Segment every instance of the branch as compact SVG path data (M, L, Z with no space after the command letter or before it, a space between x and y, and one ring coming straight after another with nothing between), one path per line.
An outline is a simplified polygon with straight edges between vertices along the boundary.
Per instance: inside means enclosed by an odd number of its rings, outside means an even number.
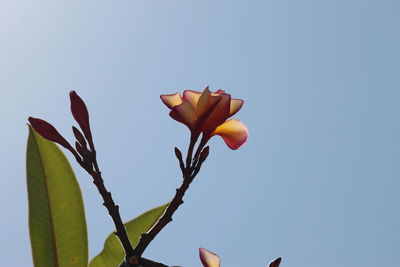
M185 202L182 199L190 184L194 180L194 176L186 177L183 182L180 188L177 189L174 197L166 210L164 214L157 222L149 231L148 233L144 233L141 237L139 242L135 249L135 255L139 257L143 254L144 251L150 243L161 230L169 223L173 220L172 216L179 206Z
M197 139L192 136L190 144L188 150L186 161L186 165L183 169L179 153L176 153L181 166L182 172L184 177L182 185L176 189L176 192L165 212L162 216L157 222L147 233L143 233L134 251L134 256L140 258L143 253L147 247L151 242L164 227L174 219L171 218L180 205L184 203L183 198L191 183L198 173L202 164L207 157L209 152L209 148L207 147L203 150L200 156L200 160L196 164L196 166L192 166L192 159L193 149ZM177 150L175 148L175 153Z
M94 149L84 156L82 161L77 162L93 177L93 182L96 186L99 192L103 199L103 205L107 208L108 212L112 219L114 223L116 229L114 233L119 239L124 249L127 259L134 255L134 251L129 239L124 225L121 218L119 211L119 206L115 204L111 194L106 188L102 177L101 172L98 166L96 155L96 151ZM94 168L93 170L92 165Z
M168 266L161 263L150 260L144 258L140 258L140 259L137 263L139 266L144 267L168 267ZM119 267L128 267L128 266L126 262L126 260L119 265Z
M161 263L156 262L143 258L142 257L139 261L139 264L143 266L144 267L168 267L168 266Z

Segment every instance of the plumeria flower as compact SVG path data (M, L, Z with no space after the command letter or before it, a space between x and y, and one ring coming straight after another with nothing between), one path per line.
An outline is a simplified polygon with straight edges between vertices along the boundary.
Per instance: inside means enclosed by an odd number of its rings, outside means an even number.
M172 94L160 95L161 99L166 106L171 109L170 114L171 117L187 126L191 132L192 138L197 140L200 134L203 134L200 147L203 147L212 136L217 135L221 136L230 149L235 150L242 146L246 141L248 137L248 130L242 122L236 119L228 119L241 109L244 101L240 99L232 99L230 94L225 93L222 89L215 92L210 92L208 86L203 92L199 92L190 90L185 90L182 95L178 93Z
M201 248L200 247L199 252L200 259L204 267L220 267L220 263L221 261L219 256L203 248Z

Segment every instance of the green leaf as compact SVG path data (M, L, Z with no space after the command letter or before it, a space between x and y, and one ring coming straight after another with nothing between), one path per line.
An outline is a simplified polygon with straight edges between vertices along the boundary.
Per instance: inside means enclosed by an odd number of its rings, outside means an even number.
M87 267L88 261L88 255L87 232L83 202L81 192L75 176L69 163L62 151L54 143L43 138L29 126L29 135L27 147L27 183L29 206L29 227L34 266L39 267Z
M124 224L129 238L134 248L136 246L142 233L149 231L152 227L164 213L169 203L166 204L148 211L128 222ZM105 241L103 250L94 258L90 261L89 267L118 267L120 263L124 260L125 254L122 246L120 242L113 232L111 233Z

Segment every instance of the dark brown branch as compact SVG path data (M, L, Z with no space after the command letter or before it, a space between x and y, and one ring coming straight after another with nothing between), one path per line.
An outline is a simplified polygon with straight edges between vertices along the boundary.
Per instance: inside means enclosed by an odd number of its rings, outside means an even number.
M112 219L114 223L116 229L115 234L119 239L124 249L127 259L134 255L134 251L129 239L125 228L120 215L119 210L119 206L115 204L111 194L106 188L97 162L96 155L96 151L94 150L90 152L86 161L85 157L83 161L78 161L83 168L92 176L93 182L96 186L99 192L103 199L103 205L107 208L108 212ZM88 160L92 164L86 164Z
M161 263L156 262L143 258L142 257L139 261L139 264L143 266L144 267L168 267L168 266Z
M191 183L198 173L200 169L201 165L207 157L209 151L208 146L203 155L202 160L199 160L196 166L192 166L192 158L194 146L197 140L197 137L195 138L192 136L190 144L188 150L186 161L186 165L184 169L182 169L184 177L182 185L176 189L176 192L172 200L167 208L165 212L162 216L157 222L147 233L143 233L135 249L134 255L140 258L143 253L147 247L151 242L164 227L174 219L171 218L180 205L184 203L183 198L185 194Z
M96 186L99 192L103 199L103 205L107 208L108 212L112 219L114 223L116 229L114 233L120 241L124 249L125 253L125 260L121 267L128 267L135 266L135 264L130 262L134 255L134 250L129 239L124 225L121 218L119 211L119 206L115 204L111 194L106 188L97 161L96 154L96 150L90 151L86 151L86 155L84 156L82 161L79 157L77 160L80 165L92 176L93 182ZM138 257L136 261L136 265L140 266L147 267L168 267L167 265L147 259Z
M149 232L142 235L138 244L135 250L135 255L140 257L144 251L150 243L155 237L168 223L172 221L172 216L179 206L184 203L182 199L190 184L193 180L195 176L190 176L185 178L180 188L176 189L176 193L168 207L163 215Z
M143 267L168 267L168 266L162 263L157 262L147 259L143 258L139 258L141 259L137 261L138 266ZM119 267L128 267L126 260L119 265ZM134 259L131 261L135 261ZM130 261L129 259L128 261Z

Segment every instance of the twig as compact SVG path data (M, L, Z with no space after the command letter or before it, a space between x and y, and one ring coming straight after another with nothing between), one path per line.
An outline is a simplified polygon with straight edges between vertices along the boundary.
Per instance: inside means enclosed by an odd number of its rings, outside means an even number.
M168 266L161 263L156 262L143 258L141 258L139 262L139 264L140 264L144 267L168 267Z
M150 229L148 233L144 233L141 237L139 242L135 249L135 253L139 258L143 253L144 251L150 243L155 237L166 225L172 221L172 216L179 206L184 203L182 199L191 182L193 181L194 176L190 176L185 178L180 188L177 189L175 195L172 200L165 212L163 216L158 220L154 227Z
M41 119L30 117L28 119L32 126L40 135L49 140L58 143L67 149L73 154L79 165L91 175L94 183L103 199L103 204L107 209L115 225L115 234L120 241L125 251L125 265L129 267L140 265L146 267L162 267L166 265L137 257L135 257L133 248L128 237L127 233L119 212L119 206L115 204L111 194L106 188L96 158L96 152L90 128L89 115L86 105L82 99L77 95L75 91L70 91L71 107L71 111L74 118L81 128L82 132L73 126L73 132L76 138L75 149L71 146L67 140L58 132L56 128L47 122ZM89 144L90 150L88 149L87 144ZM193 151L194 142L192 148Z
M164 227L174 219L171 218L180 205L184 203L183 198L185 194L191 183L198 173L202 164L208 156L209 148L204 149L200 156L200 160L196 164L196 166L192 166L192 158L194 146L197 140L198 139L192 136L191 141L189 145L185 168L182 168L182 164L180 164L182 171L184 176L183 182L181 186L175 190L176 192L172 200L167 208L165 212L162 216L157 222L147 233L143 233L134 251L134 255L140 258L143 253L147 247L151 242ZM178 156L177 156L180 163L181 161Z
M168 267L168 266L162 263L157 262L143 258L140 258L137 263L138 263L138 266L143 267ZM127 267L128 265L127 261L123 261L119 266L120 267Z
M130 262L134 256L134 250L129 239L124 225L121 218L119 211L119 206L115 204L111 194L106 188L97 162L96 152L93 148L93 151L89 152L82 162L80 159L78 162L93 178L93 182L96 186L99 192L103 199L103 205L107 208L108 212L112 219L114 223L116 229L114 233L119 239L124 249L125 253L125 266L129 267L137 265L137 266L150 267L168 267L167 265L144 258L138 257L135 263Z
M77 161L93 178L93 182L96 186L99 192L103 199L103 205L107 208L108 212L112 219L114 223L116 229L114 233L119 239L124 249L127 259L134 255L134 250L129 239L125 228L120 215L119 210L119 206L115 204L111 194L106 188L102 177L101 172L98 166L96 155L96 151L93 149L87 156L83 161ZM86 163L88 160L89 164ZM94 168L93 170L92 165Z

